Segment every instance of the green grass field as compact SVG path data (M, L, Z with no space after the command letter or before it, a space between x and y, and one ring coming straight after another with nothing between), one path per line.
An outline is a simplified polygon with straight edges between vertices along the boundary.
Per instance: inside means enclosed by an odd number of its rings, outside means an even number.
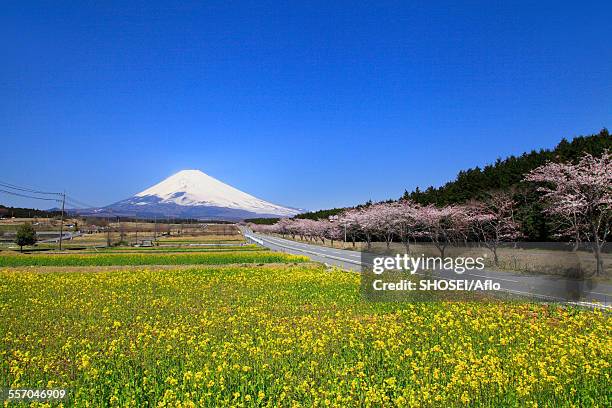
M100 247L94 248L85 246L69 245L62 246L69 252L81 254L89 254L102 253L106 254L113 253L159 253L190 252L239 251L262 251L262 248L255 245L226 245L210 244L212 245L187 247L183 246L174 246L170 245L166 246L140 247L121 246L115 247ZM33 248L24 249L24 253L43 253L50 254L57 253L57 245L44 244L48 246L38 245ZM15 254L20 250L10 250Z
M158 253L195 253L218 252L238 252L261 251L263 250L259 247L255 246L212 246L208 247L191 248L179 247L156 247L144 249L132 248L124 248L120 247L114 248L103 248L96 251L89 249L79 251L78 253L103 253L107 254L112 253L149 253L153 254Z
M139 265L207 265L216 264L249 263L294 262L305 262L305 257L291 255L266 251L233 251L231 252L208 252L163 254L155 253L123 253L101 254L76 254L71 253L63 254L9 254L0 256L0 267L37 266L106 266Z

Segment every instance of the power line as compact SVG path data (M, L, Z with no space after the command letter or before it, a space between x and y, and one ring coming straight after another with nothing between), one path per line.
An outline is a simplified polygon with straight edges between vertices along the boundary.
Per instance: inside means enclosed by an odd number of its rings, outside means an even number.
M77 207L86 208L97 208L97 206L92 205L77 199L71 196L66 195L67 201L68 202L69 202L73 205L77 204Z
M68 210L83 210L88 209L93 207L86 206L69 201L71 200L66 200L66 202Z
M0 181L0 187L3 187L12 190L34 194L55 195L62 196L63 193L54 192L50 192L33 189L22 186L18 186L10 183ZM95 208L96 206L89 204L75 198L66 195L66 201L72 205L78 208ZM28 198L39 199L49 201L61 201L59 198L55 199L32 196L27 194L19 193L2 189L0 191L17 196Z
M85 206L78 204L74 203L67 199L66 202L68 210L69 209L81 209L86 208Z
M65 192L61 193L53 192L48 192L24 187L0 181L0 187L2 187L23 192L30 194L26 194L18 192L0 189L0 192L16 196L39 200L61 202L61 217L60 226L59 249L62 250L63 230L63 225L66 202L79 208L95 208L95 206L85 203L75 198L67 196ZM35 196L31 194L53 195L60 196L62 199Z
M49 201L53 201L60 202L63 200L53 198L49 198L37 197L23 194L19 193L12 192L7 190L0 189L0 192L22 197L35 199Z
M39 200L61 202L60 236L59 237L59 250L62 251L63 231L64 217L65 211L66 195L65 191L61 193L53 192L46 192L28 188L18 186L8 183L0 182L0 187L8 188L14 190L30 193L36 194L55 195L63 197L61 200L57 198L51 198L39 197L27 194L17 193L16 192L2 189L0 189L0 192L16 196Z
M0 186L11 189L21 191L37 194L56 195L62 195L62 193L41 191L24 187L17 186L12 184L0 181Z

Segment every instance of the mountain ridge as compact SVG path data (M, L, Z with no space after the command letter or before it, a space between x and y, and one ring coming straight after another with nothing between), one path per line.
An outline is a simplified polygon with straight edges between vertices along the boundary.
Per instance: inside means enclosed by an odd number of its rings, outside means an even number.
M128 198L98 209L77 210L78 214L103 216L114 215L146 218L161 217L208 219L231 220L240 220L252 217L289 217L299 214L302 210L275 204L258 198L235 188L214 178L199 170L191 169L180 171L152 186Z

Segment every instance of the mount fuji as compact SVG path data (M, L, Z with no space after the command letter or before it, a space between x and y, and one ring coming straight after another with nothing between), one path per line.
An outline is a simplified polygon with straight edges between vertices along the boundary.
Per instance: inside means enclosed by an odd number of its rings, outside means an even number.
M303 211L298 209L280 206L255 197L239 190L208 175L199 170L182 170L157 184L129 198L104 207L86 211L92 215L114 215L146 218L161 217L210 219L234 221L249 218L291 217ZM86 213L81 210L80 214Z

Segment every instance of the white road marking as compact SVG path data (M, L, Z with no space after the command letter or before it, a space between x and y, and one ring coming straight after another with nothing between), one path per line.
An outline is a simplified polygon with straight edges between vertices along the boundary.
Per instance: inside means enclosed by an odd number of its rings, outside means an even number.
M308 253L316 256L333 259L355 264L362 265L362 262L351 259L338 257L330 255L324 254L309 250L290 246L269 240L268 237L264 238L260 236L261 240L270 242L271 244L300 252Z

